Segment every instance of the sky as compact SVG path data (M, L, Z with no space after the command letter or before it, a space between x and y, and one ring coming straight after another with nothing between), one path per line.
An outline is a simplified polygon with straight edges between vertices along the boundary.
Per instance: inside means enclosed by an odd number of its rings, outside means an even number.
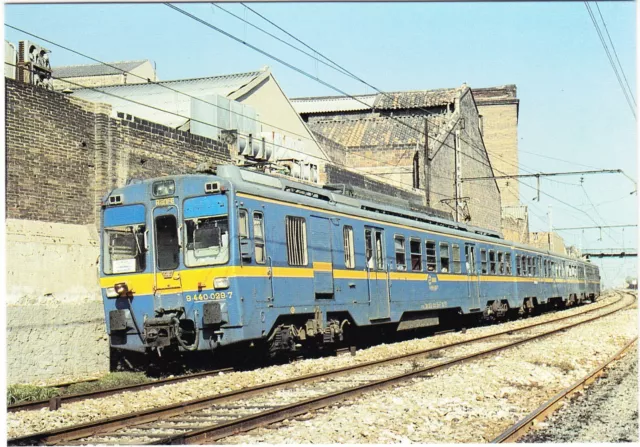
M622 168L629 177L637 179L636 123L583 2L496 3L252 3L248 6L381 91L420 90L461 86L486 87L515 83L520 104L518 128L520 173ZM57 5L5 5L5 23L104 61L153 59L160 80L188 78L252 71L268 65L288 97L339 95L340 93L161 4L61 4ZM636 184L619 174L543 178L540 202L535 201L535 180L521 180L521 202L529 207L530 231L548 231L550 206L552 227L636 224L638 214ZM177 4L198 17L349 94L374 93L372 89L263 34L228 14L224 9L275 34L293 44L300 45L240 4L200 4ZM636 5L632 2L599 2L599 7L632 92L636 96ZM624 229L561 231L566 244L592 248L636 248L637 228ZM605 286L620 285L626 276L636 276L636 258L597 260ZM52 66L93 62L50 44L42 44L51 51ZM14 43L23 39L40 40L5 27L5 38ZM596 3L590 3L599 21Z

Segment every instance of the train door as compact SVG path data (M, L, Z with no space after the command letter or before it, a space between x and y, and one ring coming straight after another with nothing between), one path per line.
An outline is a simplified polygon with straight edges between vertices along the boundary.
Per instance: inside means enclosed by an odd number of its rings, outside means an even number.
M177 209L174 205L154 207L153 214L154 253L155 257L154 264L154 286L155 292L154 305L155 309L174 309L182 307L182 285L180 271L181 227Z
M389 271L389 267L386 261L384 230L380 228L372 227L365 227L365 252L370 308L370 320L379 319L390 318Z
M314 274L314 283L315 299L334 298L333 264L332 245L333 244L332 225L329 219L315 216L311 216L311 226L310 245Z
M478 268L476 261L477 257L477 253L475 244L465 244L465 255L467 271L467 279L470 309L480 309L480 297L479 282L480 280Z

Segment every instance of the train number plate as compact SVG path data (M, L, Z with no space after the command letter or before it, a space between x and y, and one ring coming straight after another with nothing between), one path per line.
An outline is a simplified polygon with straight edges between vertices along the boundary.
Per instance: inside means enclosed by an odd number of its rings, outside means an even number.
M155 203L156 203L156 206L162 206L173 205L174 203L174 198L172 197L170 198L157 199Z

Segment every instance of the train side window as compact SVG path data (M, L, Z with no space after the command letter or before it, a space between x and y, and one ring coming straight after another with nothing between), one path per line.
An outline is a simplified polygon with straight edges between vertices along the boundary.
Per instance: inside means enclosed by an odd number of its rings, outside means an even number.
M369 229L365 229L365 249L366 265L368 269L374 269L373 248L372 230Z
M498 252L497 255L497 259L498 259L497 263L498 269L498 274L503 275L504 275L504 256L503 252Z
M422 271L422 251L421 246L422 248L421 239L411 238L410 241L411 266L411 271L418 271L418 272Z
M460 248L458 244L452 244L452 256L453 262L452 266L453 270L453 273L461 273Z
M468 274L476 274L476 270L475 247L466 243L465 246L466 268Z
M306 266L308 263L306 226L306 221L303 217L286 216L286 232L287 254L289 265L300 266Z
M529 256L528 258L527 256L528 270L528 276L533 276L533 258Z
M397 235L394 238L395 257L396 263L396 270L402 271L406 271L406 258L405 237Z
M375 233L376 262L377 268L379 270L384 270L384 251L383 234L382 230L376 230Z
M493 250L489 250L489 264L490 268L489 273L495 275L496 273L496 258L495 251Z
M511 253L505 253L505 274L509 276L511 276L512 272L511 271Z
M527 256L523 255L521 259L522 268L521 270L522 276L527 276Z
M266 261L265 247L264 226L264 220L262 212L253 212L253 226L254 242L255 262L263 265Z
M440 243L440 271L443 273L448 273L450 269L449 261L450 259L449 251L449 247L448 243Z
M428 271L435 271L437 266L436 253L436 242L427 240L426 243L426 262Z
M350 226L343 226L343 241L344 251L345 267L351 269L355 267L354 239L353 238L353 228Z
M516 276L520 276L521 274L521 255L516 255Z
M482 274L486 274L488 273L487 266L487 254L486 249L482 249L480 250L481 260L481 272Z
M241 238L249 238L249 230L248 213L246 209L240 209L238 213L238 233Z

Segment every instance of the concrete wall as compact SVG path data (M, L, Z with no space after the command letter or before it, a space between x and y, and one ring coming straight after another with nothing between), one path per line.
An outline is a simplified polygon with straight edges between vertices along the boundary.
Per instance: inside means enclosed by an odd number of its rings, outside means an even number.
M534 232L530 234L530 244L541 249L548 250L559 254L566 255L567 253L564 242L563 238L556 233L542 232Z
M320 164L326 163L328 158L326 154L315 140L313 135L304 123L301 117L295 110L273 76L269 76L248 93L235 99L240 102L254 107L261 115L259 119L264 122L260 124L263 132L274 132L284 134L302 142L304 146L304 153L310 156L308 160ZM305 154L297 154L302 156Z

